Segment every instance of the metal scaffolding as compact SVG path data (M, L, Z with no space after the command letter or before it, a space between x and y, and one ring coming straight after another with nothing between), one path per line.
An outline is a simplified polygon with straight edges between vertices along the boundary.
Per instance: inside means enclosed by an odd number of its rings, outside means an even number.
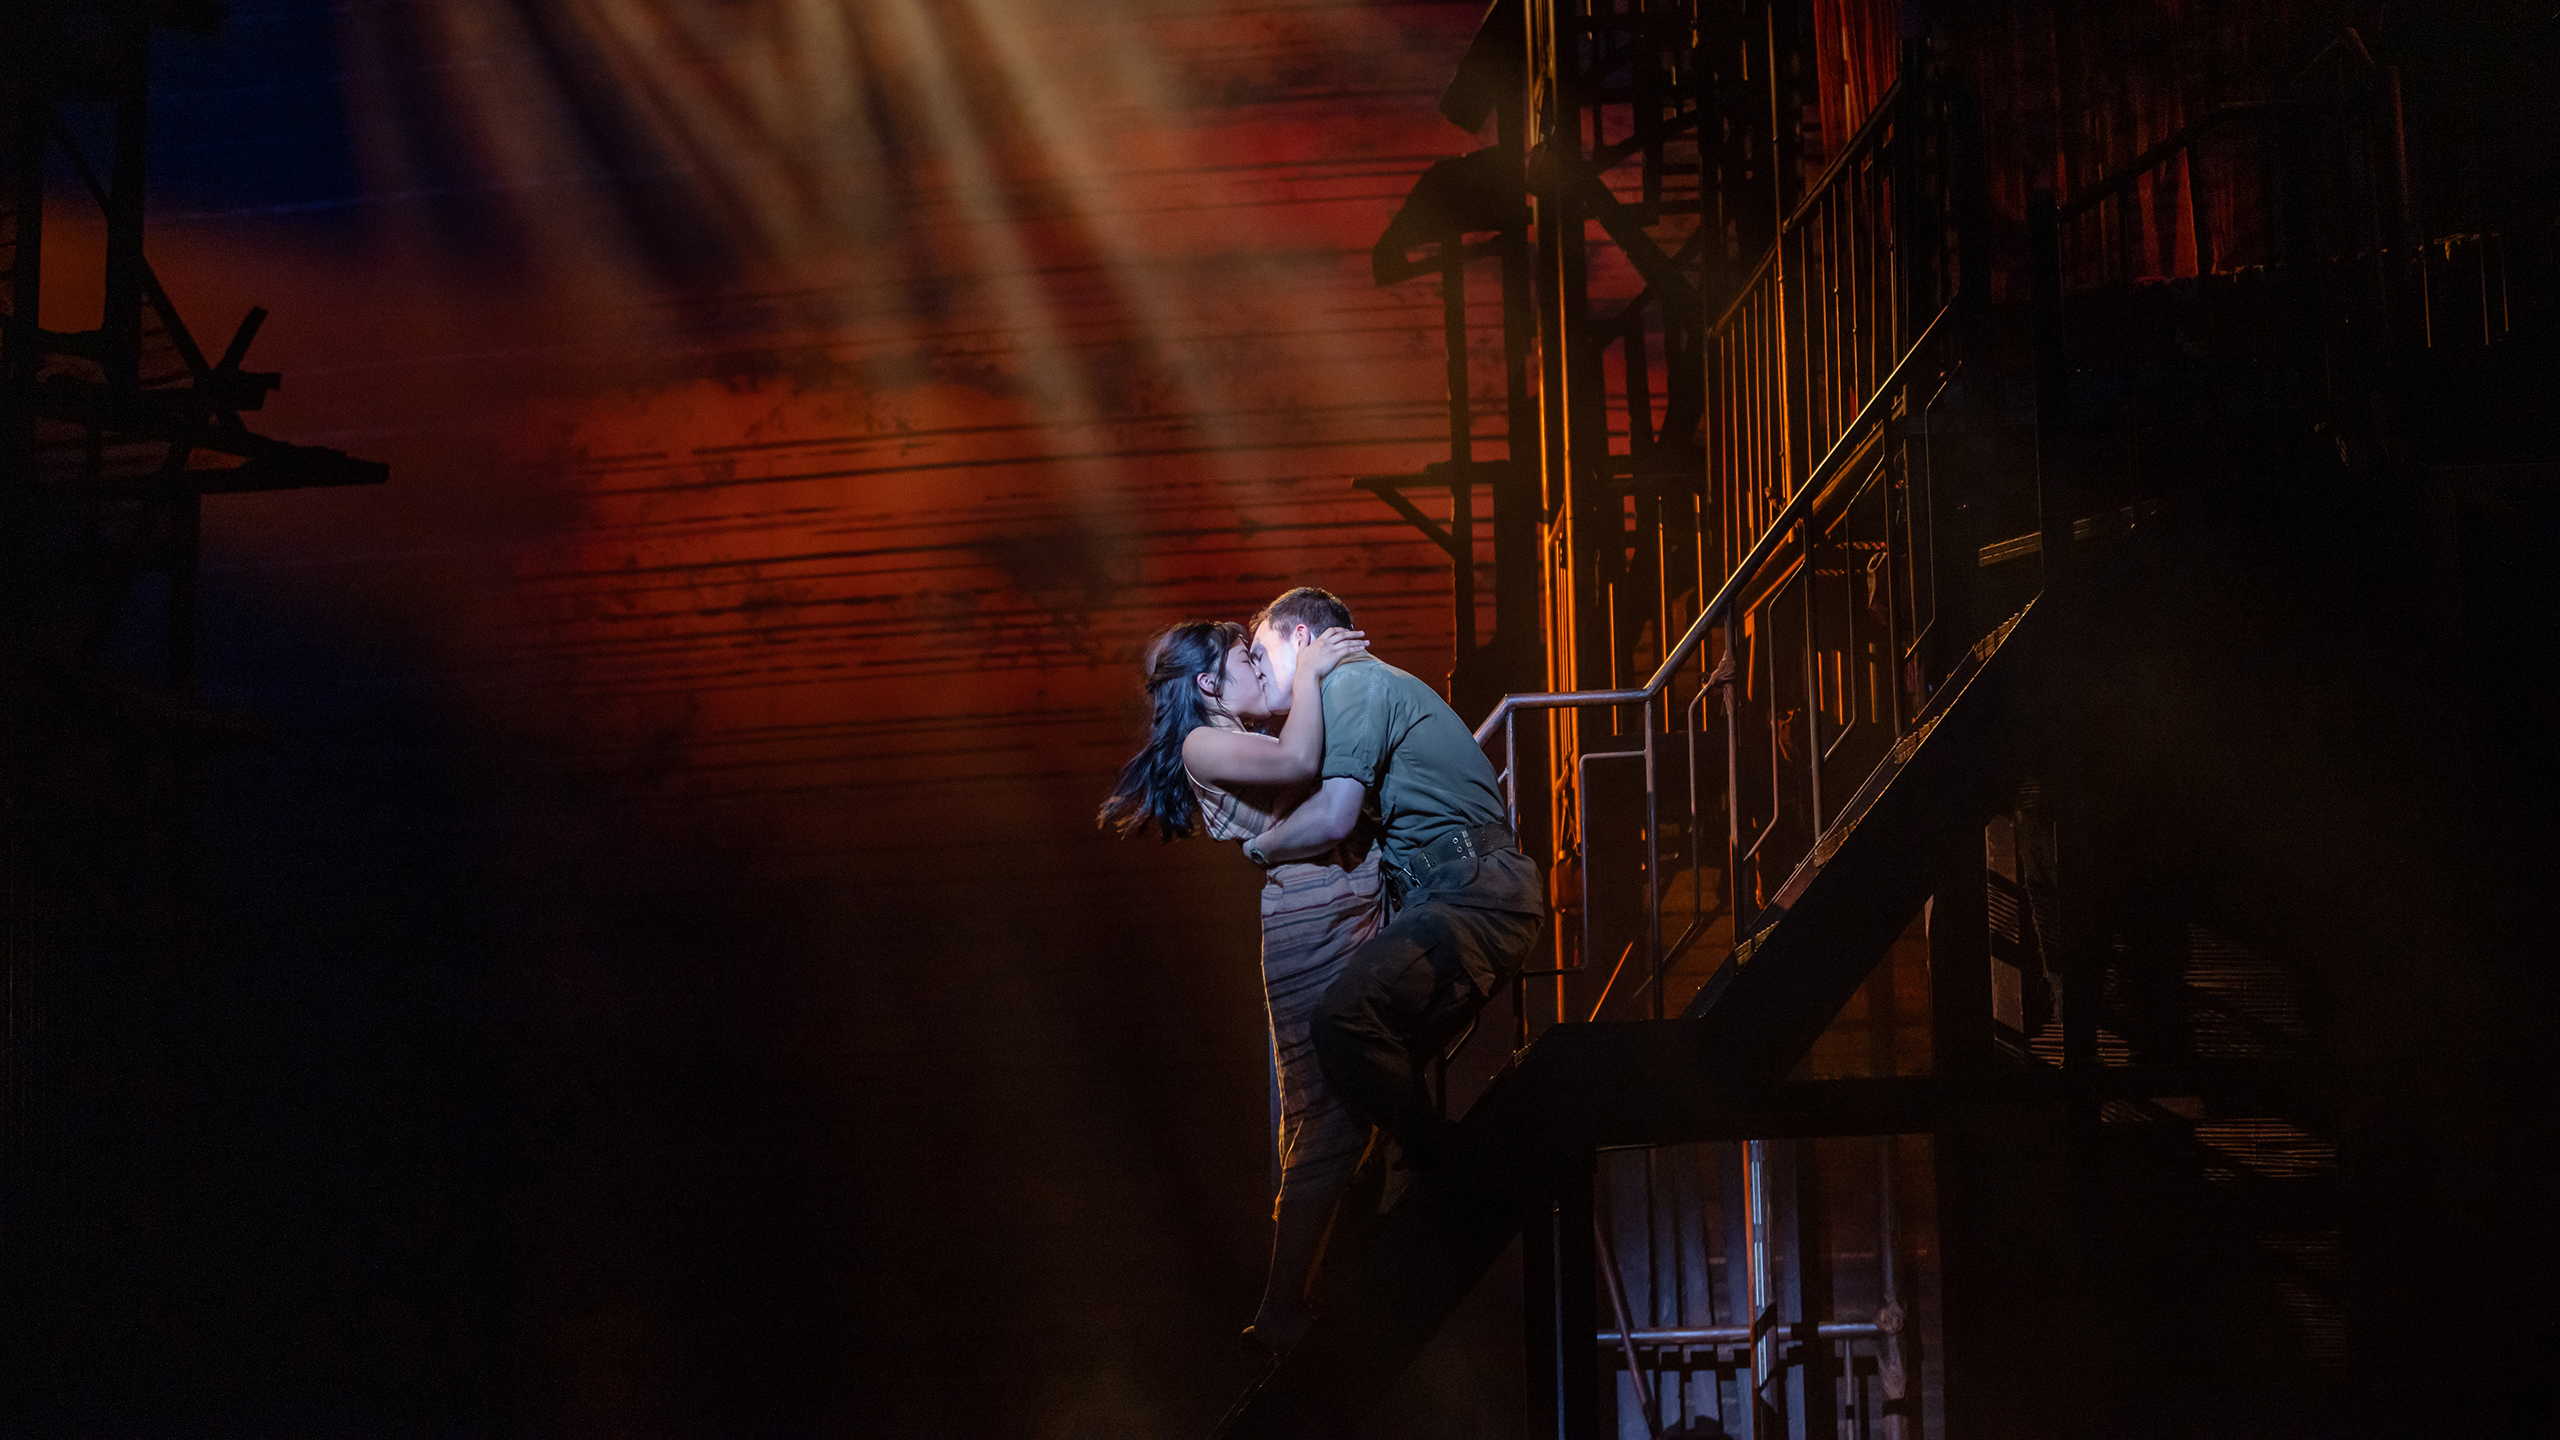
M73 0L0 11L0 469L0 980L0 1253L14 1279L8 1347L35 1356L61 1336L37 1320L66 1295L114 1290L118 1252L146 1202L155 993L187 951L193 910L190 812L194 773L207 749L238 740L243 724L196 703L198 561L204 496L384 482L386 466L257 434L244 423L281 377L243 368L266 312L252 308L216 356L200 345L144 254L149 67L155 29L217 25L218 6ZM52 211L94 204L104 216L104 266L95 329L48 326L45 251Z
M2114 620L2098 595L2162 582L2118 543L2193 500L2195 480L2148 457L2258 454L2303 413L2332 418L2421 373L2503 373L2514 239L2478 227L2422 242L2401 77L2345 31L2270 99L2218 106L2055 199L2032 135L1989 141L2028 162L2025 216L1994 246L1979 95L1930 44L1922 8L1755 0L1497 0L1442 108L1496 143L1428 170L1376 249L1380 284L1440 276L1450 368L1451 452L1435 466L1360 482L1443 542L1459 565L1457 695L1471 720L1474 482L1497 485L1496 516L1535 521L1496 555L1507 618L1534 585L1544 672L1511 688L1478 731L1501 767L1519 832L1552 872L1554 955L1515 984L1512 1064L1465 1122L1520 1190L1533 1433L1594 1436L1613 1407L1621 1436L1966 1433L1997 1416L2068 1413L2065 1391L2002 1394L2004 1355L2066 1353L2072 1341L2036 1332L2070 1258L2003 1239L2020 1206L2056 1199L2089 1234L2139 1229L2088 1197L2102 1163L2174 1189L2243 1143L2287 1147L2309 1175L2333 1152L2254 1079L2301 1041L2288 1022L2225 1029L2208 994L2245 992L2265 1015L2293 1015L2289 976L2132 880L2135 796L2099 795L2076 748L2103 680L2073 662ZM1509 456L1488 463L1469 448L1466 265L1500 261ZM1231 1435L1364 1394L1385 1362L1333 1352L1282 1374L1237 1412ZM1482 1263L1491 1197L1396 1233L1409 1275L1457 1276ZM2297 1256L2335 1256L2335 1221L2232 1206L2232 1222ZM1424 1305L1382 1290L1351 1333L1411 1344ZM1782 1120L1735 1121L1701 1101L1795 1092L1806 1098ZM2286 1291L2316 1353L2335 1303ZM1448 487L1444 530L1406 492ZM2057 825L2076 836L2069 889L2057 878ZM2017 116L2049 103L2024 89L1991 97ZM1830 1081L1788 1077L1821 1054Z

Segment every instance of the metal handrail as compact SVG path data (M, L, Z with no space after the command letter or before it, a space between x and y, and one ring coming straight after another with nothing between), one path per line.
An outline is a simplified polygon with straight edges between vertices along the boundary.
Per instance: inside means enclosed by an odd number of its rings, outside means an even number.
M1849 164L1862 158L1899 112L1897 107L1903 95L1903 81L1897 80L1880 99L1876 109L1811 186L1807 187L1803 201L1781 222L1773 242L1737 287L1733 297L1706 330L1711 334L1724 328L1738 310L1750 299L1755 285L1778 259L1784 241L1800 229L1828 196L1833 181Z
M2209 134L2234 121L2298 107L2301 102L2290 98L2264 101L2237 102L2220 106L2186 125L2055 208L2058 221L2072 220L2113 196Z
M1956 306L1953 299L1931 318L1821 461L1797 489L1642 688L1506 694L1473 733L1479 746L1487 742L1514 711L1641 703L1658 696L1703 641L1711 625L1721 620L1775 551L1783 535L1801 521L1837 470L1859 451L1866 433L1900 385L1906 371Z
M1905 98L1906 82L1898 77L1878 99L1873 109L1840 152L1805 191L1803 199L1780 228L1781 237L1797 228L1808 218L1828 192L1834 180L1850 166L1863 158L1865 153L1902 115L1901 103Z
M2318 105L2324 99L2307 91L2308 82L2332 56L2346 50L2374 77L2389 76L2376 62L2354 27L2344 27L2274 97L2216 105L2066 199L2058 199L2045 223L2058 229L2130 191L2138 182L2183 156L2188 167L2193 234L2199 274L2214 270L2216 264L2196 156L2204 140L2236 122L2250 122ZM2397 95L2396 88L2367 89L2354 103L2383 94ZM2404 158L2401 177L2404 211L2407 180ZM2386 85L2396 87L2396 76L2390 76Z

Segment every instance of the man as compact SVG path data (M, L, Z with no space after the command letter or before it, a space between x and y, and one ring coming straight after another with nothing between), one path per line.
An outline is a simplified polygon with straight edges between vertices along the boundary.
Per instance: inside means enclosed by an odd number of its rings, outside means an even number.
M1540 872L1514 843L1494 770L1459 715L1426 683L1371 656L1350 656L1321 683L1325 727L1320 789L1280 824L1244 846L1248 857L1264 865L1321 854L1351 834L1370 805L1382 821L1381 865L1396 912L1378 934L1350 956L1311 1023L1314 1048L1326 1080L1353 1115L1386 1131L1412 1169L1424 1172L1444 1157L1446 1132L1426 1089L1425 1065L1526 958L1544 925L1545 909ZM1279 596L1254 622L1253 655L1285 705L1301 649L1330 627L1351 625L1350 610L1328 591L1303 586Z

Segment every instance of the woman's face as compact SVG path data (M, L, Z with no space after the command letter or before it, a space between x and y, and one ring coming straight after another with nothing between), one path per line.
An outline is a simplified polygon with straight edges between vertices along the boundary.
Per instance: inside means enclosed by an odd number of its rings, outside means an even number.
M1247 645L1239 641L1227 650L1221 674L1221 699L1230 711L1240 719L1251 721L1267 718L1272 711L1264 696L1264 687Z

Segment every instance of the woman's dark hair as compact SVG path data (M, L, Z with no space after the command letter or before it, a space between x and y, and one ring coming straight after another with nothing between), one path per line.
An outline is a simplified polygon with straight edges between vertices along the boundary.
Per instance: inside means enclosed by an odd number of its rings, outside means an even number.
M1195 828L1199 808L1182 760L1183 742L1193 729L1211 722L1208 702L1194 681L1201 674L1221 675L1228 650L1246 640L1243 628L1230 622L1186 621L1170 627L1151 640L1143 661L1150 712L1147 743L1122 769L1113 793L1102 805L1097 823L1126 838L1154 824L1165 841L1189 837Z

